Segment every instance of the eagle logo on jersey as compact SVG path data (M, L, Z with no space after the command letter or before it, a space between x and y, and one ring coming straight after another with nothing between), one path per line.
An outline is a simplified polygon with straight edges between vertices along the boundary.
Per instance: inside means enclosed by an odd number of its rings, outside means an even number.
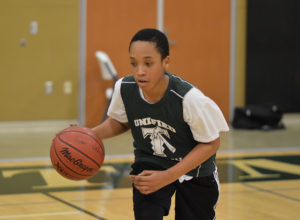
M164 152L166 146L173 154L176 150L176 148L171 145L164 137L165 136L169 138L170 138L168 131L157 126L158 127L150 128L141 128L144 139L148 136L150 137L152 148L154 152L153 154L157 156L163 157L167 157L167 156Z

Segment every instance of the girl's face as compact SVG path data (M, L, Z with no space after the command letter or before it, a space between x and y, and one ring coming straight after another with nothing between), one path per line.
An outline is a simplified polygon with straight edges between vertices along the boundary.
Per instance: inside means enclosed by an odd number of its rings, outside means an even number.
M169 61L169 57L167 57L163 60L161 60L161 55L157 49L155 43L151 42L143 41L136 41L131 44L129 53L130 57L131 69L136 82L137 82L139 87L143 90L144 93L153 94L159 94L161 90L165 91L167 84L168 86L168 81L166 76L164 72L168 65Z

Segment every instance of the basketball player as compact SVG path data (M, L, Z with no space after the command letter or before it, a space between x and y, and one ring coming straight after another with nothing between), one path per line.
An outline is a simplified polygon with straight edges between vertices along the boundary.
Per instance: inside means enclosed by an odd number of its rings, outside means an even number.
M166 71L170 62L168 41L165 35L156 29L143 29L136 33L130 42L129 49L130 62L133 75L122 78L117 81L111 103L108 112L108 119L93 129L101 139L115 136L131 129L134 140L134 152L135 158L130 177L133 184L133 198L135 219L142 220L158 220L169 214L172 195L176 192L175 219L180 220L196 220L215 219L215 208L219 195L219 184L215 157L220 144L219 133L223 131L229 131L228 126L218 106L198 89L189 83Z

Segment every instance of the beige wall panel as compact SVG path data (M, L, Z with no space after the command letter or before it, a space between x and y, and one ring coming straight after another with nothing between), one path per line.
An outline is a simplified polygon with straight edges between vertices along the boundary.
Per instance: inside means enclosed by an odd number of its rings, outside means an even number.
M37 120L60 119L72 119L77 118L77 108L78 61L79 5L77 0L0 0L0 27L1 31L0 38L0 72L1 76L0 87L1 106L0 113L0 121L17 120ZM45 81L53 81L53 93L49 95L45 95ZM65 81L70 81L72 84L72 93L68 95L64 93L63 86ZM35 21L38 23L38 30L37 34L30 34L30 22ZM26 41L26 45L20 46L20 40Z
M247 0L240 0L238 1L237 1L236 30L236 77L235 86L236 90L235 95L235 105L238 106L244 106L245 104L246 88L245 90L246 84L246 40L247 18Z

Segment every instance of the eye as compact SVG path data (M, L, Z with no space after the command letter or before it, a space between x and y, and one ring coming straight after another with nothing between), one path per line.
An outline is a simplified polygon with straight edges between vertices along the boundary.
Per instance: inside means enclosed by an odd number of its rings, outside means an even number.
M146 66L149 67L152 65L152 62L146 62Z
M136 63L132 62L131 63L130 62L131 66L136 67Z

